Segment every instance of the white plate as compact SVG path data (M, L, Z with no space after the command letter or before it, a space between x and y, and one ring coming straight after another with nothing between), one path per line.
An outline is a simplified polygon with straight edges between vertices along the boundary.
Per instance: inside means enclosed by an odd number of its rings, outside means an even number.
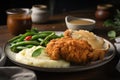
M47 68L32 66L21 63L17 61L16 62L15 55L14 54L16 53L11 54L12 51L10 49L10 44L8 43L6 43L4 47L4 51L9 59L15 63L16 64L23 67L35 70L39 71L54 72L69 72L82 71L92 69L103 65L109 62L114 58L115 54L115 49L112 43L105 39L104 39L106 43L110 44L110 47L108 52L105 56L103 60L92 61L91 63L83 65L71 65L70 67L66 68ZM7 51L8 50L10 51Z

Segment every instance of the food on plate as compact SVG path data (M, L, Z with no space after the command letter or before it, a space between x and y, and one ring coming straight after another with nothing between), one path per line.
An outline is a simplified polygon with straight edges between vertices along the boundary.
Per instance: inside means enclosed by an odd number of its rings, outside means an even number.
M59 60L60 59L66 59L64 60L76 63L85 63L91 61L97 60L99 59L103 59L108 50L109 46L108 44L105 44L105 42L102 38L98 37L92 33L84 30L77 31L73 31L67 30L66 32L65 30L64 36L63 38L55 39L51 40L47 45L46 50L47 54L51 57L51 59Z
M30 48L34 46L40 46L38 45L43 46L45 47L48 42L52 39L59 38L63 36L61 35L55 35L57 34L53 31L48 31L40 32L36 29L32 29L30 30L26 30L28 31L24 34L21 34L15 37L14 37L8 41L10 43L10 47L11 51L16 52L16 53L26 48Z
M64 36L61 32L62 36L57 34L53 31L48 31L40 32L34 29L30 30L29 30L24 34L19 35L15 37L8 41L10 43L9 45L9 49L11 52L16 53L15 56L15 60L21 63L34 66L52 68L65 68L70 66L70 63L80 64L85 63L91 62L93 61L100 60L104 59L105 55L106 55L109 48L109 44L105 42L105 41L103 38L99 37L93 33L86 30L72 31L74 30L67 30L64 32Z
M104 49L103 45L104 45L105 42L103 38L101 37L96 36L93 32L90 32L86 30L81 30L77 31L73 30L75 31L71 30L67 30L64 32L64 36L67 37L73 38L76 39L85 40L91 45L93 49Z
M83 40L79 40L70 38L65 37L67 38L63 37L65 38L55 39L50 41L47 45L46 49L47 53L51 58L52 59L56 60L63 59L70 62L80 63L83 62L87 62L88 59L86 58L89 58L89 53L90 55L93 51L92 46L91 48L91 44L90 46L87 41Z
M68 67L70 66L70 63L64 60L58 59L60 60L54 60L50 59L50 58L47 54L44 49L44 47L40 46L33 46L32 48L28 48L24 49L18 53L16 55L16 61L20 62L24 64L35 66L41 67L52 68L60 68L65 67L63 68ZM41 53L37 54L39 53L36 53L36 56L33 56L34 51L39 50L37 49L42 49Z

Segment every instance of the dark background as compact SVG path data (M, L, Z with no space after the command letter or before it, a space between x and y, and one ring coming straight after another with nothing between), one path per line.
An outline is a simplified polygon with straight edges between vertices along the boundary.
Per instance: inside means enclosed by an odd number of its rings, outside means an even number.
M95 9L98 4L111 3L117 8L120 8L120 0L0 0L0 25L2 25L6 24L6 19L7 15L6 14L6 10L10 8L32 8L32 5L37 4L44 4L48 6L49 11L51 15L59 14L65 12L73 11L76 10L91 9Z

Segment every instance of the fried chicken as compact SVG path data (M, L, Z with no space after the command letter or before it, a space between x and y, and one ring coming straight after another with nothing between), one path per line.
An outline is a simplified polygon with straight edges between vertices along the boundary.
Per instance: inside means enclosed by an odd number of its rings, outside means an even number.
M86 30L81 30L75 31L77 30L71 30L69 29L64 32L64 37L72 38L76 39L83 40L87 41L92 47L93 48L93 52L92 53L88 55L91 60L103 59L108 50L110 46L109 44L106 44L102 37L99 37L92 32L90 32Z
M47 53L50 57L52 59L58 60L60 59L64 59L64 60L76 63L84 63L88 61L89 60L89 56L93 51L92 46L91 48L91 44L90 46L87 41L83 40L80 40L71 38L63 37L63 38L51 40L47 45L46 49Z

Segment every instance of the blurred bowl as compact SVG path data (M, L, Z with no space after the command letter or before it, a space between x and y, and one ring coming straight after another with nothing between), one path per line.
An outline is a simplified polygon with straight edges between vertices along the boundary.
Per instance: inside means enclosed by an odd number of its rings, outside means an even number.
M83 29L84 30L92 31L94 29L96 21L92 19L88 18L81 18L70 16L66 16L65 19L66 25L68 29L77 30Z

